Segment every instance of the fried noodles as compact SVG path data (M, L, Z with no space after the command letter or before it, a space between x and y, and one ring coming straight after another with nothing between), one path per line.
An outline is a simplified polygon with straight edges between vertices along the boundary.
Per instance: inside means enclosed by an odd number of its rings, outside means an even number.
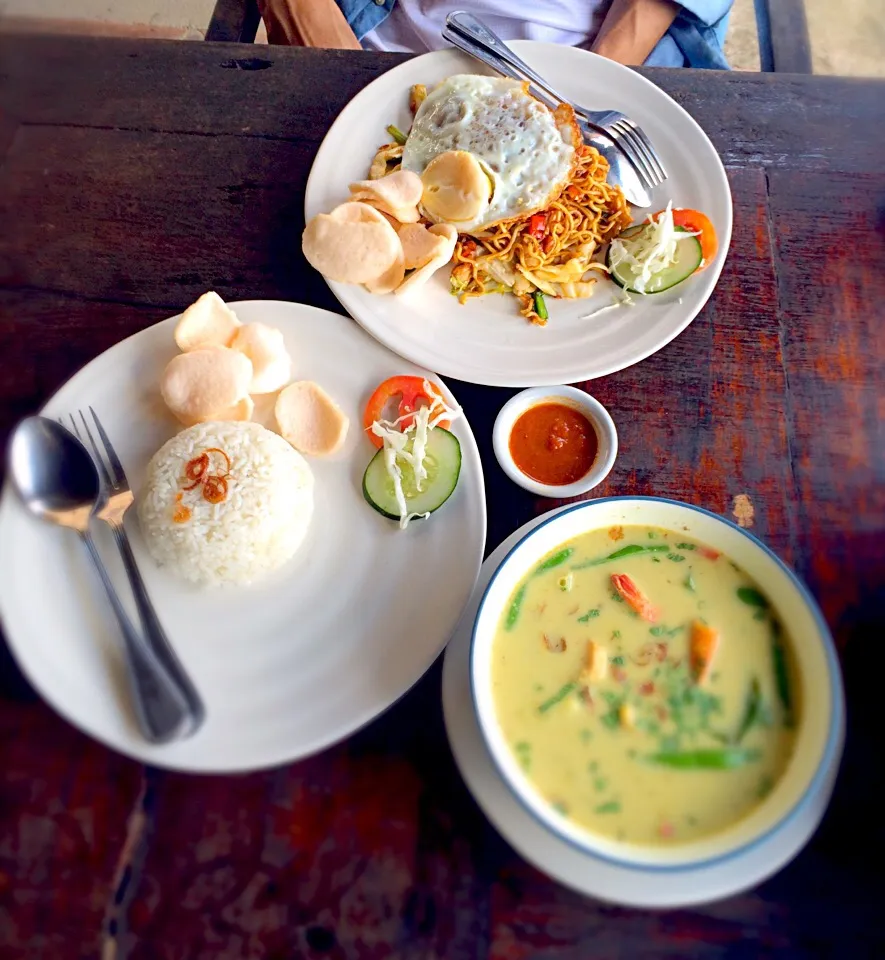
M521 302L521 314L537 324L547 323L536 312L532 293L537 290L554 297L575 298L589 296L595 280L585 276L590 271L607 269L592 258L596 252L631 223L629 208L620 189L607 183L608 163L593 147L582 145L579 149L579 161L574 175L559 197L542 213L497 224L478 237L461 237L456 247L452 275L452 289L462 303L470 298L492 292L513 292Z

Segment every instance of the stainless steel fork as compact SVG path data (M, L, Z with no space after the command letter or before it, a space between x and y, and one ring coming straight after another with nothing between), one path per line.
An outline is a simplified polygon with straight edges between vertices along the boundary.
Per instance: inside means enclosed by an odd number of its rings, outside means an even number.
M619 111L593 111L571 102L551 87L549 83L512 51L483 21L466 11L454 11L447 16L446 27L455 37L447 36L445 30L443 36L457 45L457 37L462 37L485 50L490 55L502 61L557 103L570 103L579 119L608 135L631 161L647 189L651 190L667 179L667 173L650 140L641 128L631 119Z
M112 529L133 593L145 640L178 688L188 708L173 739L179 739L192 735L201 725L205 717L205 709L197 690L178 659L157 616L136 563L124 525L124 517L134 499L126 474L111 442L96 413L90 405L89 411L107 457L107 466L83 411L78 411L82 427L83 434L73 414L69 416L73 431L82 441L84 433L88 440L106 492L106 500L93 516L103 521Z

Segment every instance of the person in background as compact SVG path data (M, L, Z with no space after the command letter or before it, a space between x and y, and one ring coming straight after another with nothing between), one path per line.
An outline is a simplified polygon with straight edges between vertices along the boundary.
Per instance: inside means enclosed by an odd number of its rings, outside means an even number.
M584 47L618 62L635 65L729 69L722 50L732 0L523 0L476 0L463 6L486 21L504 40L527 39ZM419 53L449 47L440 35L447 14L459 5L453 0L258 0L271 43L324 47Z

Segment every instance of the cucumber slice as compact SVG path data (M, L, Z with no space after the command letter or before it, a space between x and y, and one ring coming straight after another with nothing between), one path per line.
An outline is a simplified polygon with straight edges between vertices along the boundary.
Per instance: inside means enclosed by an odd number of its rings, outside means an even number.
M437 427L429 432L425 463L428 475L422 484L422 489L418 491L411 465L400 459L398 463L402 473L402 485L409 513L422 514L435 512L451 496L458 482L461 466L461 449L458 439L448 430ZM379 450L369 463L363 478L363 494L368 503L385 517L399 521L400 515L392 480L385 466L383 450Z
M678 242L676 249L676 260L671 266L654 275L645 290L644 294L656 294L671 288L691 276L700 266L702 259L702 247L696 236ZM615 267L611 261L611 244L609 246L605 261L611 272L611 277L618 285L631 292L641 293L633 286L640 274L627 263L622 263ZM621 233L618 239L626 243L646 229L648 225L638 225L629 228ZM679 227L675 227L678 232L687 232Z

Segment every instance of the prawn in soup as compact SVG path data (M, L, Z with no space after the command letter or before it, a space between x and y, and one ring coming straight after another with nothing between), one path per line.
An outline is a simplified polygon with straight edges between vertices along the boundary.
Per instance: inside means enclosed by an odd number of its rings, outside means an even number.
M582 534L547 556L515 589L499 623L492 647L492 693L498 722L518 762L537 791L564 816L594 833L638 845L690 842L729 827L757 807L781 776L791 756L800 704L795 703L789 643L762 590L728 558L677 533L657 528L626 526Z

